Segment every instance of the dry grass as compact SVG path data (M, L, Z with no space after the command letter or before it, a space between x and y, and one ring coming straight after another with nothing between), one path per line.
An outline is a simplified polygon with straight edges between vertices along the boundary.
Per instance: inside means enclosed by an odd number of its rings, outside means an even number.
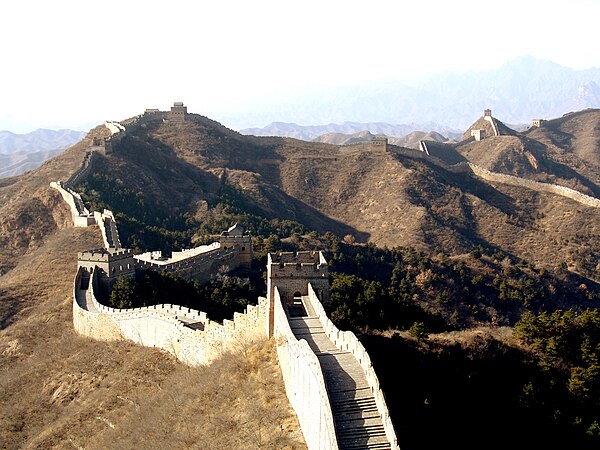
M125 414L107 413L105 419L111 424L102 435L85 446L91 449L110 448L115 441L124 448L138 448L143 441L145 448L161 449L165 448L256 449L297 449L304 448L295 417L292 415L283 390L279 370L276 365L272 342L264 342L243 352L227 355L209 367L196 369L181 367L159 386L159 390L151 396L131 396L126 400L130 403ZM130 423L135 423L135 431L130 428Z
M77 251L99 245L99 232L94 227L87 229L67 228L45 237L43 245L22 257L16 268L0 278L0 319L4 325L0 337L0 449L95 448L279 448L300 449L305 448L296 418L285 396L282 379L274 358L271 343L266 341L242 354L230 355L208 368L188 368L160 350L141 347L128 342L104 343L76 335L72 327L71 283L75 272Z

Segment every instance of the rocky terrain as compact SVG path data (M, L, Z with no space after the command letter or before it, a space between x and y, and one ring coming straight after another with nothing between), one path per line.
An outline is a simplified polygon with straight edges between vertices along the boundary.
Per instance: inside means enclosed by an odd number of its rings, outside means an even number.
M351 242L391 247L411 247L443 257L463 259L478 246L510 256L514 262L526 260L540 268L561 267L593 279L599 279L600 209L555 194L503 183L489 182L464 169L466 161L493 172L570 187L597 198L600 188L599 164L600 110L584 110L555 119L521 133L506 127L503 135L476 141L469 139L454 143L427 142L431 156L390 144L387 151L362 143L345 146L286 138L244 136L200 115L188 115L183 123L164 122L159 114L129 121L127 134L108 155L98 155L94 169L79 186L89 199L105 198L116 213L128 214L135 225L169 223L169 218L182 217L181 230L193 231L217 217L226 219L246 215L299 222L309 231L331 232ZM247 350L244 357L235 354L208 368L189 369L163 353L124 342L102 343L76 336L71 325L71 292L77 252L102 245L97 228L72 229L69 211L59 195L48 186L51 180L65 180L81 166L93 138L106 136L106 127L95 128L79 143L26 174L0 180L0 363L5 369L0 377L3 400L0 410L0 437L5 448L105 448L117 440L126 448L137 448L142 441L150 448L165 448L167 440L176 448L210 448L254 448L305 448L294 416L287 403L270 342Z
M117 184L129 187L148 203L173 212L186 212L200 220L218 203L224 185L235 188L238 202L262 217L294 220L320 232L331 231L339 235L352 234L360 242L368 241L383 246L411 246L424 250L442 249L450 254L469 252L476 244L491 247L542 266L555 266L565 262L571 269L598 278L598 260L600 211L564 197L517 186L487 182L470 173L456 173L447 166L468 161L488 170L570 187L597 198L600 191L598 159L598 110L588 110L548 122L545 127L519 133L500 123L505 134L477 142L470 139L452 144L430 142L430 150L436 158L431 160L409 156L399 147L390 145L388 152L368 151L361 147L341 146L276 137L262 138L241 135L201 116L191 115L185 123L175 125L148 119L142 132L132 132L114 154L101 160L99 170Z
M100 247L102 242L98 227L73 228L69 211L59 194L48 186L51 180L66 179L81 165L90 137L47 162L39 168L21 176L0 180L0 365L3 369L0 375L0 442L3 449L92 448L114 448L115 442L122 448L151 448L241 448L306 449L294 413L286 399L282 381L271 343L267 341L258 346L245 349L243 354L231 354L209 368L188 368L160 350L141 347L125 341L110 343L99 342L76 335L72 323L72 286L78 251Z

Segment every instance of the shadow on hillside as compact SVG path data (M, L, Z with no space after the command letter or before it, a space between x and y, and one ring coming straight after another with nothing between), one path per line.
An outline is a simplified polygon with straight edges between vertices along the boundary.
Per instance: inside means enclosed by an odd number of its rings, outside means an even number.
M546 156L549 152L547 146L542 143L527 138L526 142L536 151L537 155L541 156L542 169L547 173L567 180L574 179L582 185L589 189L594 196L600 197L600 187L586 177L570 167L564 164L554 160Z
M445 448L475 449L532 449L593 448L552 423L547 415L553 412L525 408L520 400L526 383L539 374L527 363L523 354L494 340L481 338L467 351L460 346L442 347L427 343L420 345L401 338L364 335L359 338L368 351L379 379L395 426L400 448L404 450L415 450Z
M7 328L14 320L14 318L17 314L22 308L19 304L20 302L16 299L8 294L10 293L0 289L0 330Z
M301 223L321 233L331 232L341 237L349 234L355 237L358 242L369 242L370 233L357 230L357 229L342 222L325 215L315 208L288 194L277 188L284 201L281 205L290 205L286 213L282 214L275 214L278 219L291 219Z
M479 179L471 173L457 173L451 172L429 160L416 160L404 157L400 162L408 168L415 169L416 173L423 172L423 165L431 171L421 178L424 182L412 188L407 188L406 193L413 204L424 206L428 212L428 217L432 220L430 240L436 241L433 245L439 245L442 249L449 237L449 233L454 234L468 249L472 246L481 245L487 248L499 249L496 245L489 242L477 232L481 225L482 217L477 217L475 213L476 208L466 194L476 197L508 217L518 217L524 224L530 220L530 213L518 205L515 199L503 193L489 184ZM446 233L440 234L438 229L445 229Z
M183 159L172 148L147 135L141 139L129 136L125 137L116 149L114 156L136 165L142 170L136 173L126 172L121 175L131 177L131 185L136 187L160 207L178 210L189 208L196 202L206 200L210 202L219 200L226 190L226 185L236 189L235 198L236 207L244 212L258 215L270 219L293 220L322 233L329 231L339 236L351 234L360 242L367 242L370 235L325 215L313 207L285 193L277 183L279 172L278 165L271 160L264 159L263 174L258 168L259 179L257 183L259 198L239 188L237 184L228 182L227 169L252 170L248 165L240 163L240 159L245 157L239 155L222 167L214 167L223 171L219 174L199 167ZM263 150L270 155L281 141L276 138L266 138ZM165 202L169 204L160 205Z

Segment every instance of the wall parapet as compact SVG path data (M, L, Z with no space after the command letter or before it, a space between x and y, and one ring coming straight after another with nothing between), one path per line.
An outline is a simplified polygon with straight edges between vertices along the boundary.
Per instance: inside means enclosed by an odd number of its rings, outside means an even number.
M162 260L152 259L152 251L141 255L134 255L135 266L142 269L152 269L158 271L166 271L175 273L185 278L195 279L201 281L207 281L214 278L225 266L225 272L239 267L239 252L237 248L223 248L214 246L215 248L191 256L183 254L181 259L171 259Z
M56 182L51 182L50 186L58 191L69 207L71 212L73 223L75 227L86 227L95 224L95 220L93 214L90 213L85 206L79 194L75 192L60 181Z
M297 415L308 449L339 450L335 429L334 420L323 374L318 358L304 339L298 340L293 333L284 309L278 288L274 287L274 334L277 345L277 354L285 385L288 398Z
M308 291L308 300L319 320L326 334L340 351L346 351L351 353L359 363L366 377L369 386L374 396L378 411L381 417L387 439L390 443L392 450L399 450L396 433L388 409L383 392L380 387L379 381L374 369L370 358L365 348L355 335L350 331L342 331L338 329L328 317L315 291L309 282Z
M96 156L96 152L92 151L87 151L85 155L83 160L82 165L78 170L74 172L68 180L64 182L64 186L71 188L75 186L85 176L93 169L94 163Z
M86 272L85 268L80 267L74 280L73 305L73 317L75 330L83 335L102 340L117 340L125 338L142 345L160 348L169 352L188 365L204 365L209 364L225 352L241 348L244 344L264 338L266 298L259 298L258 305L248 305L244 313L235 313L232 320L224 320L222 324L210 320L204 312L174 304L163 304L137 308L119 309L100 304L96 295L99 279L98 271L94 269L86 286L83 286L83 276Z
M484 114L484 120L485 120L491 124L493 132L494 132L494 136L500 136L500 133L496 122L494 118L490 115L488 115Z
M587 195L573 189L567 187L549 183L544 183L514 176L490 171L469 162L468 165L474 174L488 181L498 182L528 188L530 189L552 193L566 197L590 207L600 208L600 199Z

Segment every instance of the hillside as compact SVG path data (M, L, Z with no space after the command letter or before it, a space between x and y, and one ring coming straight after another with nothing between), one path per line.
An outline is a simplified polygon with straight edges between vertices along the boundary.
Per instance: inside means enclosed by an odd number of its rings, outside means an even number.
M199 222L223 216L223 201L233 202L234 209L270 219L293 220L320 232L332 231L340 236L351 234L359 240L387 246L411 246L425 250L441 249L450 254L467 252L477 245L495 248L542 266L556 266L564 261L571 269L598 277L597 259L599 211L560 196L516 186L486 182L471 174L452 171L431 161L409 156L399 147L390 146L389 152L367 151L362 145L345 147L285 138L260 138L242 135L202 116L189 115L189 120L177 125L150 118L143 119L144 126L130 132L113 154L100 159L93 189L121 185L126 186L132 197L142 199L147 208L157 208L163 213L184 214ZM577 188L588 194L596 193L595 183L539 150L546 144L515 132L511 135L445 145L453 156L452 162L468 160L486 169ZM109 204L116 212L120 211L116 204Z
M163 113L147 114L124 121L128 133L106 154L97 153L93 170L76 186L95 209L113 208L124 245L150 249L188 246L236 220L249 227L254 236L257 264L264 253L288 246L295 248L329 248L334 264L364 278L365 291L336 306L334 320L350 320L355 308L356 326L377 329L372 314L383 311L388 323L424 320L437 332L430 340L415 341L404 331L363 336L394 408L392 414L406 438L407 448L419 448L418 432L445 420L440 414L452 414L462 393L476 412L482 410L481 393L489 389L489 376L518 367L520 382L530 380L531 356L518 350L509 327L525 312L572 306L579 310L597 305L599 273L600 209L548 192L518 185L486 181L468 170L467 161L487 169L542 181L567 182L570 169L585 188L594 189L595 181L575 171L575 142L586 159L596 154L586 146L595 135L596 111L583 111L543 129L455 143L429 142L430 155L393 145L383 148L365 142L344 146L286 138L245 136L201 115L188 114L182 123L167 121ZM148 448L304 448L297 422L285 397L271 342L245 350L243 355L231 355L207 369L188 369L161 352L122 342L107 344L82 338L74 334L71 323L71 286L77 251L101 245L97 228L73 229L66 205L49 185L50 180L65 180L80 167L93 139L109 135L106 126L92 129L85 139L26 175L0 180L0 359L5 370L0 378L5 394L0 413L2 439L11 448L85 447L105 448L118 440L124 448L137 448L142 440ZM386 361L400 350L404 361L411 361L430 386L408 376L396 387ZM429 387L437 382L428 367L439 367L444 375L459 367L453 377L461 394L453 396ZM464 411L443 429L453 432L452 443L464 440L462 416L486 426L473 411ZM495 398L509 414L524 388L515 381ZM501 423L513 426L536 417L536 411L519 406L519 415ZM552 129L571 134L570 146L552 144ZM339 294L346 274L331 274ZM468 441L464 448L477 448L478 442ZM448 326L467 328L444 333ZM538 421L542 430L552 418ZM395 295L398 305L384 303ZM468 328L488 324L484 331ZM561 163L558 154L572 155ZM472 391L472 376L480 380Z
M589 109L544 122L542 127L531 127L521 134L509 129L496 119L501 131L501 136L487 138L479 142L468 140L470 130L485 127L487 133L491 131L490 124L479 118L463 136L463 140L452 147L470 161L492 171L513 175L544 182L555 183L578 190L589 195L600 196L600 110Z
M532 127L524 133L528 138L533 139L543 144L553 159L590 178L596 180L596 184L600 183L600 109L589 109L566 115L555 119L546 121L542 127Z
M66 179L80 166L92 136L102 134L103 130L95 130L81 142L27 174L0 181L0 354L2 397L0 408L0 441L5 449L88 448L111 448L117 440L121 448L138 448L142 441L145 448L240 448L301 449L306 448L295 416L286 399L281 377L270 342L226 357L210 368L187 368L165 353L126 342L105 343L83 338L75 334L72 323L72 283L76 265L77 252L103 245L98 228L73 229L69 211L58 193L49 187L50 180Z
M367 142L371 140L375 135L368 131L361 131L357 133L349 134L337 133L333 132L324 134L312 140L316 142L327 143L337 145L345 145L360 142Z

